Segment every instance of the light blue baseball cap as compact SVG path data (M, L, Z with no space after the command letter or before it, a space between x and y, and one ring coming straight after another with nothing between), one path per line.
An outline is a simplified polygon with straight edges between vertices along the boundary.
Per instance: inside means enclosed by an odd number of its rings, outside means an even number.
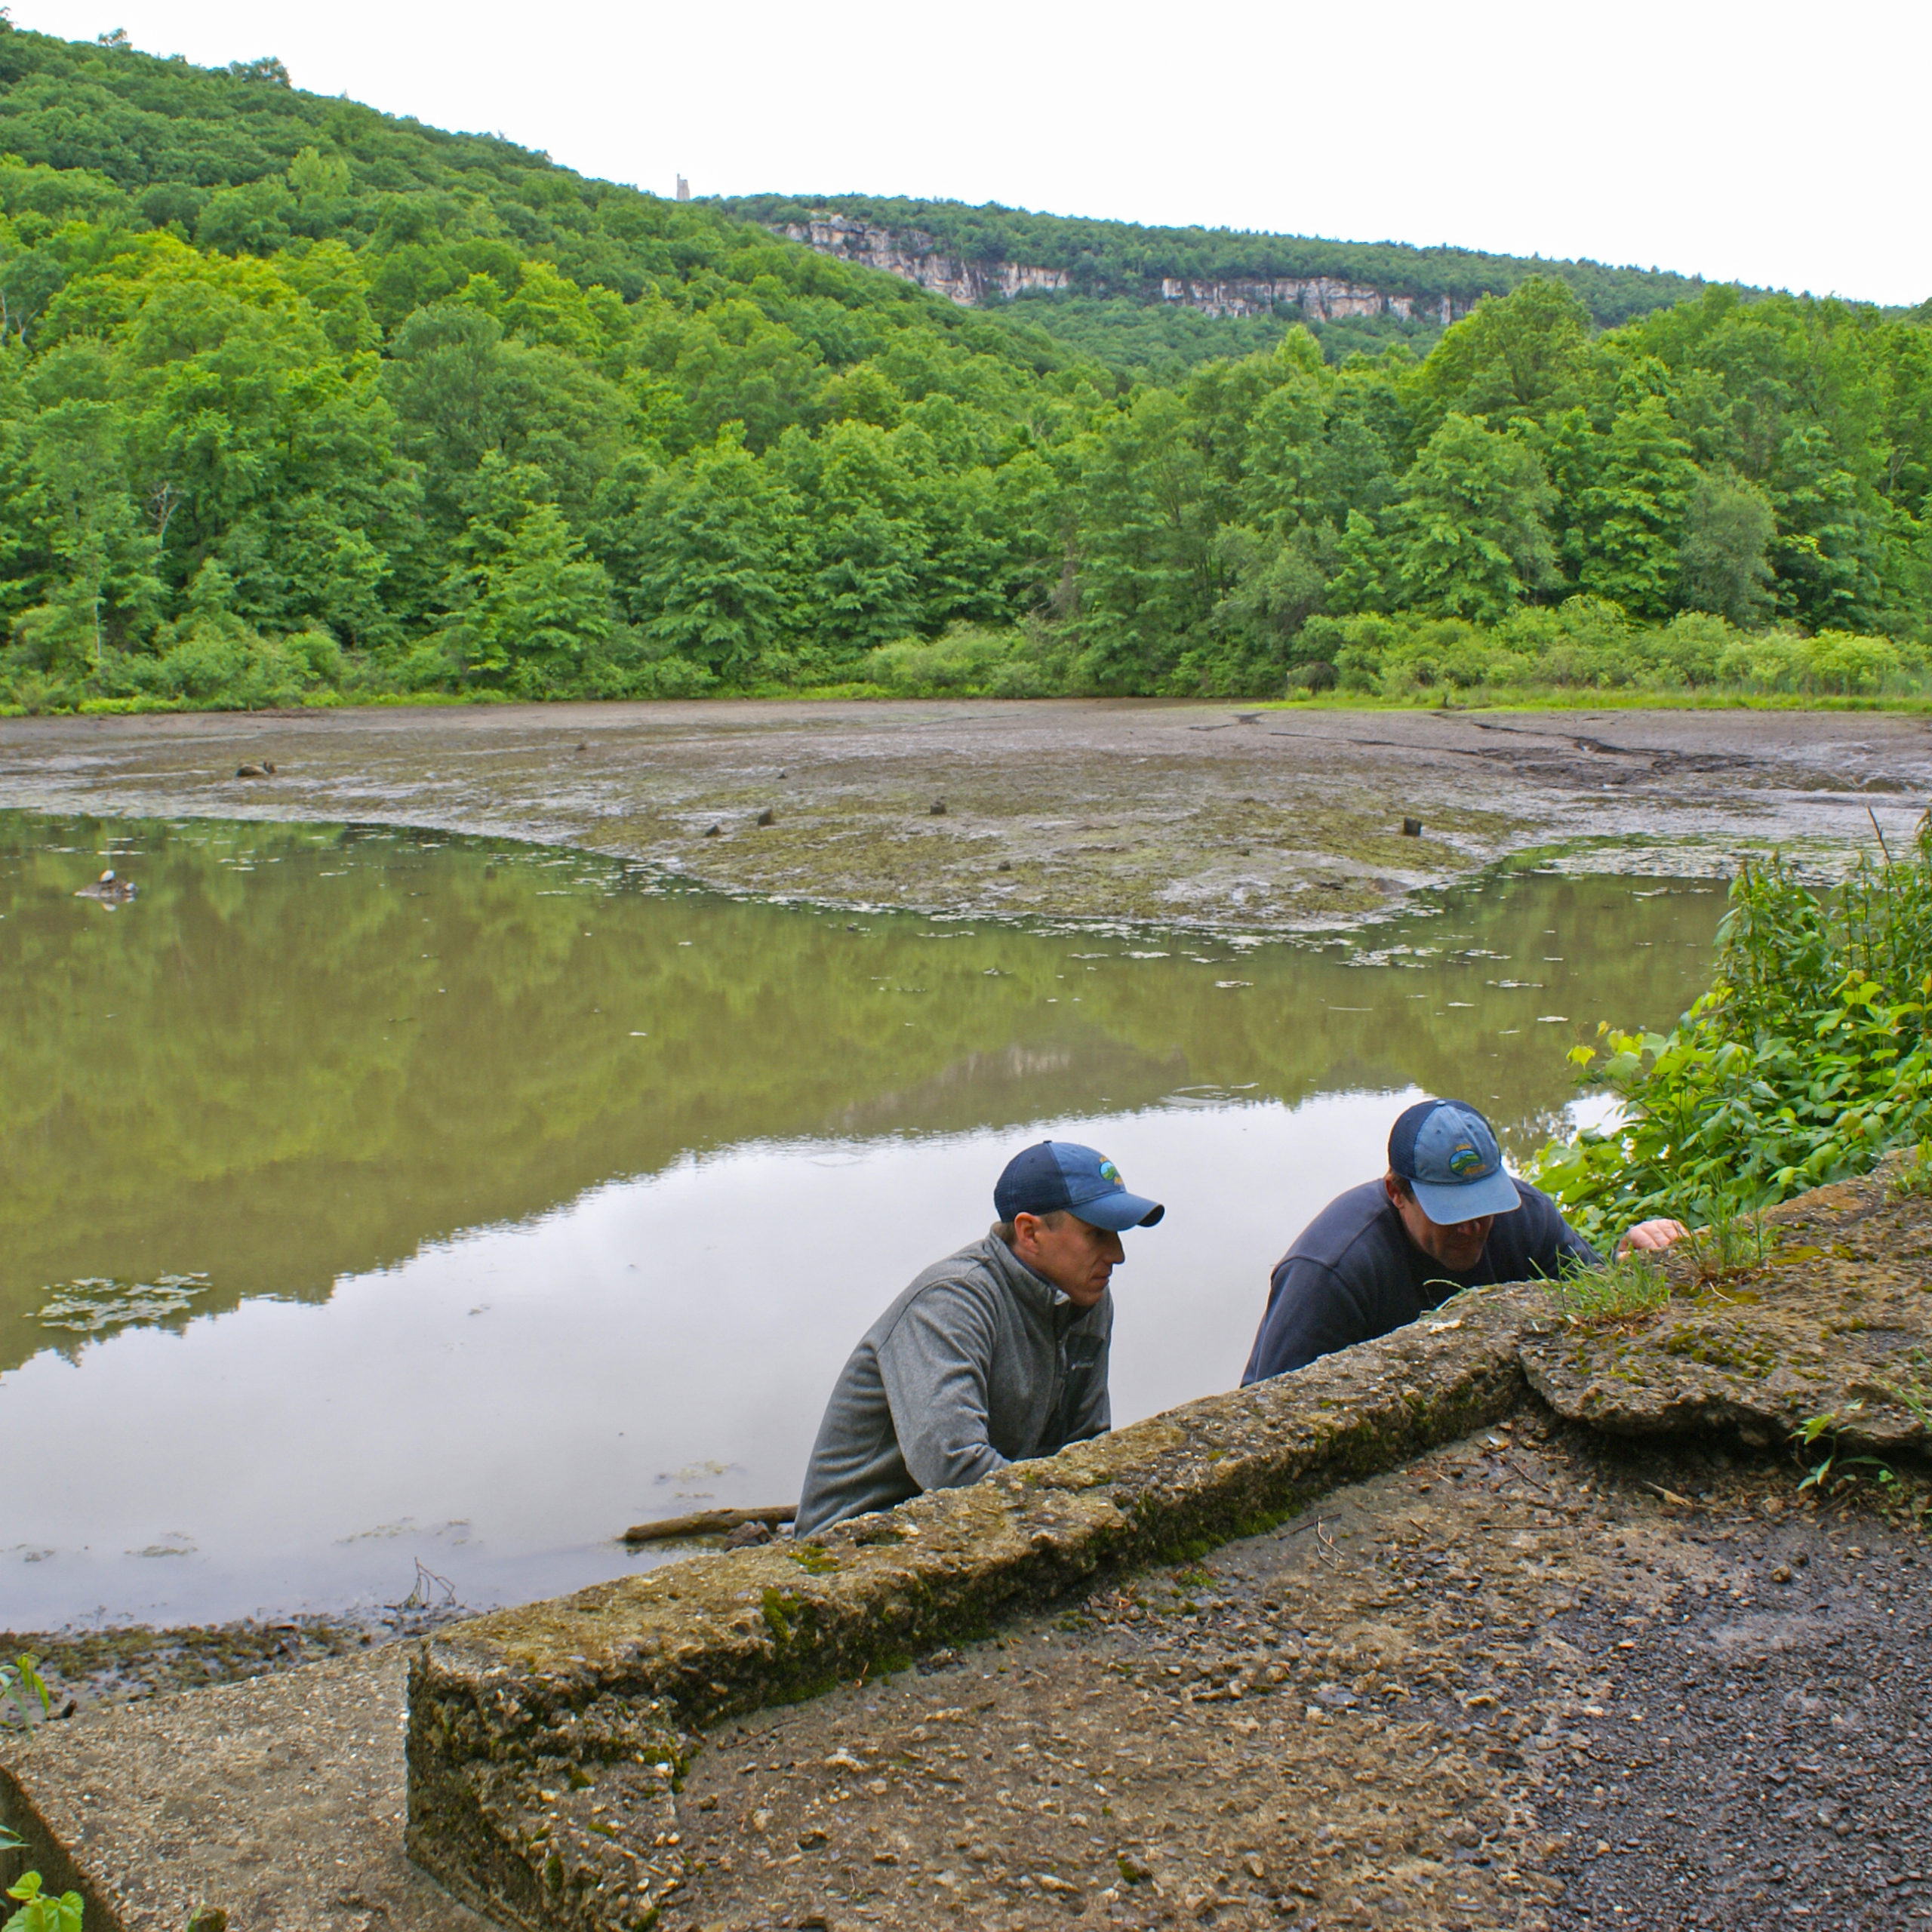
M1521 1204L1514 1180L1503 1170L1500 1151L1489 1123L1480 1112L1464 1101L1429 1099L1408 1108L1398 1118L1390 1134L1388 1152L1390 1171L1408 1181L1417 1203L1432 1222L1448 1225L1516 1211Z

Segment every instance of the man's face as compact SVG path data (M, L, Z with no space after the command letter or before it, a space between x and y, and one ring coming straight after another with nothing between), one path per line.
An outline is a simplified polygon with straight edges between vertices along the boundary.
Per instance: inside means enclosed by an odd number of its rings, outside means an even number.
M1492 1214L1456 1223L1438 1223L1428 1218L1413 1196L1400 1191L1392 1178L1385 1177L1385 1189L1411 1241L1426 1255L1453 1272L1464 1272L1476 1266L1496 1217Z
M1069 1212L1063 1212L1051 1220L1022 1212L1014 1216L1014 1253L1026 1265L1059 1289L1074 1306L1084 1310L1096 1306L1107 1291L1112 1269L1124 1262L1124 1251L1119 1234L1086 1223Z

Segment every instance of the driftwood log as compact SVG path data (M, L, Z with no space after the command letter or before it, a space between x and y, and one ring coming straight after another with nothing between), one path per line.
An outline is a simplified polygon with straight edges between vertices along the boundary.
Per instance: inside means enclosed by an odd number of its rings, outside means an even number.
M796 1505L746 1509L728 1508L702 1511L634 1525L623 1531L622 1540L631 1543L729 1532L747 1524L761 1523L774 1527L795 1518Z

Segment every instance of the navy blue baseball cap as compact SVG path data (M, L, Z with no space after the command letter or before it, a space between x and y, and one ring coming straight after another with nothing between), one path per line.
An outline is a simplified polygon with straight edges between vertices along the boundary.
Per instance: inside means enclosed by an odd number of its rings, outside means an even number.
M995 1212L1001 1222L1011 1222L1019 1212L1041 1215L1057 1211L1069 1211L1091 1225L1116 1232L1158 1223L1164 1214L1164 1204L1128 1192L1115 1165L1094 1149L1078 1144L1047 1140L1026 1149L1009 1161L994 1189Z
M1501 1153L1493 1132L1484 1115L1466 1102L1429 1099L1412 1106L1399 1116L1389 1136L1388 1155L1390 1170L1409 1182L1416 1200L1429 1220L1447 1226L1517 1210L1521 1204L1513 1180L1503 1168Z

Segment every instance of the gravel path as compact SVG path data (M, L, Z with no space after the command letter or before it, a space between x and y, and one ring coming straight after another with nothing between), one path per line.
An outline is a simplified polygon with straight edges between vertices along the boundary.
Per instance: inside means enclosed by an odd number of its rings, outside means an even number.
M1808 1524L1764 1533L1751 1553L1749 1592L1743 1603L1699 1601L1617 1676L1613 1714L1598 1723L1584 1765L1540 1803L1541 1820L1564 1842L1547 1869L1565 1886L1551 1927L1632 1925L1751 1927L1790 1923L1878 1929L1932 1919L1932 1823L1926 1815L1928 1577L1924 1545L1868 1524L1823 1540ZM1601 1651L1615 1641L1615 1621L1594 1614L1577 1621L1578 1637Z
M878 1686L859 1685L715 1734L678 1801L703 1871L667 1921L675 1927L1106 1924L1526 1928L1625 1926L1903 1925L1932 1904L1922 1814L1920 1635L1932 1601L1925 1548L1914 1531L1804 1502L1792 1466L1736 1463L1725 1453L1635 1451L1527 1416L1417 1466L1339 1492L1282 1530L1215 1552L1202 1566L1140 1576L1060 1619L1040 1619ZM1651 1484L1697 1500L1684 1508L1660 1501Z

